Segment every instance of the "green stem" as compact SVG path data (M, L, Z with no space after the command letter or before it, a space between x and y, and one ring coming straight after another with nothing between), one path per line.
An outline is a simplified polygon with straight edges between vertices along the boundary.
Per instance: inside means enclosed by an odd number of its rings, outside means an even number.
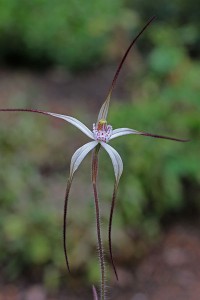
M98 246L99 260L100 264L101 276L101 293L100 298L101 300L105 300L105 270L104 257L104 253L101 235L101 231L100 214L99 201L97 187L98 164L98 153L100 149L100 145L98 144L94 150L93 152L92 163L92 180L94 196L95 203L96 217L97 240Z

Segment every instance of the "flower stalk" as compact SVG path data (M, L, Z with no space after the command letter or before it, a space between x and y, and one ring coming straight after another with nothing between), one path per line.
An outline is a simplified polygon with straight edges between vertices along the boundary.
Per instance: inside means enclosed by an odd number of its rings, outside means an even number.
M97 186L98 166L98 154L101 146L102 145L98 144L93 151L92 160L92 182L93 186L94 200L96 216L96 221L97 241L97 246L99 257L100 269L101 275L100 294L100 298L101 300L105 300L105 267L104 256L104 252L101 234L101 218L100 213L99 200Z

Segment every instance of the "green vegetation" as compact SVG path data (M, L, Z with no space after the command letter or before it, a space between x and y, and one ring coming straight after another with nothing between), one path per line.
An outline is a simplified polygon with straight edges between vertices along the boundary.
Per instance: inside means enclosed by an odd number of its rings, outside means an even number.
M53 65L60 66L73 70L82 70L99 65L105 58L109 48L108 44L112 39L115 32L119 31L119 35L126 36L128 32L133 37L136 28L145 22L153 15L157 15L157 20L155 23L155 28L162 26L173 26L181 41L193 55L199 56L200 43L199 32L200 26L198 1L194 0L189 2L177 0L172 3L165 2L158 0L149 2L141 1L134 1L134 7L132 1L113 0L109 1L104 0L92 2L88 0L84 0L84 6L81 0L57 1L38 0L32 1L28 1L2 0L0 10L0 59L1 63L6 61L10 63L14 62L19 64L30 64L37 67ZM148 49L154 36L150 33L146 33L142 40L148 42L144 48L144 42L141 41L141 50ZM171 27L171 34L175 34L174 33Z
M42 0L28 1L1 0L0 19L0 52L1 60L9 59L13 57L21 62L43 65L53 64L65 66L71 69L78 69L78 70L96 65L98 60L101 59L108 37L108 33L113 29L120 11L120 0L114 0L108 1L104 0L92 2L88 0L84 1L84 6L82 1L73 1L75 0L63 1L62 0L54 1Z

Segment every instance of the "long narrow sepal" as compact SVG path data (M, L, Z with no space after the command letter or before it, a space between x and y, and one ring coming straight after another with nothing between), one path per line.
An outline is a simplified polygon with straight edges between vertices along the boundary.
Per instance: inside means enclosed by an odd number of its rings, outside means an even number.
M72 178L74 173L78 168L81 163L86 156L98 143L99 142L93 141L88 143L87 143L78 149L76 150L71 159L70 170L70 178Z
M114 148L107 144L103 142L101 142L101 146L106 150L110 157L113 165L114 171L115 176L117 184L119 183L119 180L123 171L123 163L121 158L119 154Z
M66 239L66 232L67 214L68 202L69 194L73 178L74 173L78 168L81 163L87 154L98 144L95 140L84 145L78 149L76 151L73 155L71 160L70 169L70 175L67 184L66 192L65 197L64 207L63 224L63 242L65 258L67 267L70 273L70 270L67 252Z
M63 115L49 112L39 110L31 109L0 109L0 112L24 112L37 113L51 116L62 119L70 123L76 127L86 135L90 138L93 139L94 139L92 131L86 126L81 122L75 118L74 118L70 116Z
M111 232L112 227L112 223L113 215L115 204L117 189L121 175L123 171L123 163L121 158L117 151L114 148L107 144L102 142L101 144L110 156L113 165L115 176L115 182L113 194L112 199L110 215L109 222L109 231L108 235L109 245L109 249L111 261L113 267L114 273L115 271L116 278L118 281L118 276L115 265L112 252Z
M114 261L112 248L112 240L111 236L112 232L111 233L112 229L112 225L113 215L116 199L116 196L117 192L118 184L115 182L112 198L110 213L109 220L108 238L109 244L109 249L110 257L114 272L117 280L118 280L118 276Z
M97 292L95 287L93 284L92 288L93 292L93 300L98 300L98 297Z
M157 138L166 139L181 142L187 142L190 140L186 139L182 139L176 138L165 136L154 134L149 133L135 130L134 129L124 128L119 128L114 130L113 131L111 138L110 136L110 140L111 140L120 136L132 134L147 136Z
M94 139L92 131L90 129L77 119L73 117L59 114L53 113L48 112L49 115L62 119L63 119L68 122L75 126L76 127L86 135L90 138L93 139Z
M70 272L68 273L71 273L69 265L69 263L67 251L66 233L67 218L68 204L69 194L72 182L72 177L71 179L69 178L67 182L67 186L65 196L64 206L63 223L63 244L65 259L68 271Z
M100 121L98 120L105 119L106 121L107 117L109 106L111 95L115 85L121 69L128 54L135 43L140 36L150 24L155 18L155 16L153 16L147 23L134 39L126 51L117 69L112 82L109 90L108 95L99 112L98 118L97 121L98 122Z
M165 139L174 141L183 142L188 142L191 140L187 139L182 139L176 138L165 136L153 134L145 132L140 132L140 135L147 136L155 138Z
M98 115L97 122L98 123L101 119L106 120L107 118L109 107L110 101L112 90L111 90L108 95L105 101L101 107Z
M120 136L131 134L140 134L140 132L132 129L126 128L117 128L119 129L114 129L112 133L112 137L111 135L110 140L114 139Z

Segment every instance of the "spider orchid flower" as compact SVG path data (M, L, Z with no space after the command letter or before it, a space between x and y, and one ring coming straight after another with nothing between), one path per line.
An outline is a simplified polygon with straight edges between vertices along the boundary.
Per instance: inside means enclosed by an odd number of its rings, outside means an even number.
M118 152L111 146L108 143L114 139L124 135L139 135L171 140L181 142L186 142L187 140L153 134L146 132L128 128L123 128L113 129L111 125L107 123L107 118L111 95L121 69L124 62L130 50L136 41L153 20L156 17L152 17L135 38L126 51L118 67L114 77L107 97L100 109L96 123L94 123L91 131L90 129L80 121L73 117L65 115L44 111L32 109L0 109L1 112L5 111L12 112L12 111L37 113L54 117L65 120L76 127L92 140L76 150L71 159L69 179L68 177L64 206L63 229L63 244L66 263L69 273L70 270L67 252L66 239L66 229L67 211L69 194L74 174L88 153L93 150L92 161L92 180L95 204L97 237L101 275L101 294L100 299L105 300L105 277L104 254L103 246L101 236L100 216L99 201L97 187L98 161L98 154L101 147L108 153L114 169L115 181L112 198L109 222L108 236L110 257L113 268L117 279L118 277L113 258L112 252L111 233L113 213L114 209L118 184L123 171L123 162ZM95 287L93 285L93 295L94 299L98 299Z

